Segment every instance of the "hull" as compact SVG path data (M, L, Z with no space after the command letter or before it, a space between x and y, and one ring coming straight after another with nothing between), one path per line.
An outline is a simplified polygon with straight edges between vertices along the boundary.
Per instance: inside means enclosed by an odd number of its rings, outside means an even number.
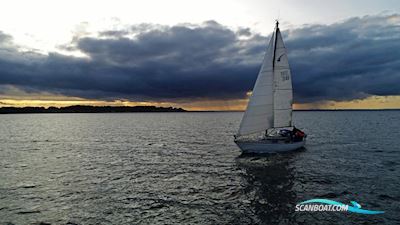
M261 154L266 153L275 153L293 151L301 148L304 147L306 141L305 140L297 142L292 142L288 143L282 142L274 142L267 140L260 140L256 141L235 141L235 142L242 151L244 153L257 153Z

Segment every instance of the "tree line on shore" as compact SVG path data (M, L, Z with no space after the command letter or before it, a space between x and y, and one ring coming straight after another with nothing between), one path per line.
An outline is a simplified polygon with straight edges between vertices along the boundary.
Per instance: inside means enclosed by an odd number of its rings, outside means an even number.
M181 108L167 107L145 106L90 106L74 105L76 106L59 107L61 108L55 107L47 107L49 108L41 107L0 107L0 114L25 113L114 113L137 112L185 112L185 110Z

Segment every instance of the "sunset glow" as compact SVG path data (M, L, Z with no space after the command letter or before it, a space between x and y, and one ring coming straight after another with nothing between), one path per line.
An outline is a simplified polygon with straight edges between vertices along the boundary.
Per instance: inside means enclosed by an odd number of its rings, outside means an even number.
M225 101L221 100L200 100L189 103L163 102L137 102L120 100L116 101L105 101L71 98L67 98L64 100L46 100L24 99L0 99L0 107L25 107L29 106L34 107L63 107L75 105L107 106L149 106L170 107L182 108L193 111L242 111L246 109L248 99L228 100ZM330 101L315 103L304 103L302 104L294 103L294 110L324 109L330 110L345 109L400 109L400 96L388 96L384 97L380 96L372 96L365 99L349 101Z

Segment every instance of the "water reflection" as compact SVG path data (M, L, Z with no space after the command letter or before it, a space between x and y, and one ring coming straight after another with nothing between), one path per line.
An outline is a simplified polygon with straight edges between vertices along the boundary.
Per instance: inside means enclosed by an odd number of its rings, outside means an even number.
M254 155L241 155L236 159L237 165L242 171L244 191L250 201L251 209L249 209L249 213L253 214L257 223L260 224L289 224L293 223L295 219L293 214L296 201L296 194L293 189L294 181L294 172L290 162L293 156L290 154L286 154L282 155L274 155L261 157Z

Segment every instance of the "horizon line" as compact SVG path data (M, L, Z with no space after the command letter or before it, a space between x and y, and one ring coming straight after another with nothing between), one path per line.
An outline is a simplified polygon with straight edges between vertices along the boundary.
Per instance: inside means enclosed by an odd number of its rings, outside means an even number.
M59 109L65 109L75 107L89 107L94 109L97 108L106 108L104 107L111 108L134 108L138 107L143 108L161 108L183 109L185 113L186 112L244 112L247 110L195 110L185 109L184 107L168 106L163 106L149 105L145 106L141 105L131 106L118 106L106 105L102 106L90 105L79 105L63 106L59 107L55 106L24 106L20 107L16 106L1 106L0 104L0 109L4 108L23 109L30 108L43 109L48 110L52 108ZM319 108L321 109L315 108L306 109L302 108L304 109L293 109L293 111L393 111L400 110L400 108L337 108L333 109Z

